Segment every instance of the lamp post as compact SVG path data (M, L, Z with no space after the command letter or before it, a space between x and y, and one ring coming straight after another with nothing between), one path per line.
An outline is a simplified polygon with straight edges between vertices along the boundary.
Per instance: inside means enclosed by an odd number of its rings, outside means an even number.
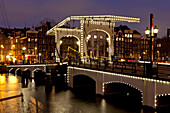
M37 54L36 56L37 52L36 54L37 48L36 46L35 49L35 59L37 59ZM36 61L37 63L37 60ZM35 64L35 61L34 62Z
M155 28L153 28L153 14L150 14L150 29L148 29L148 26L145 30L146 37L150 38L150 67L151 65L150 69L152 69L150 71L152 76L153 72L153 63L155 60L155 54L154 49L155 51L154 44L155 46L154 38L156 38L157 37L158 29L155 25Z
M40 60L41 56L41 53L39 53L39 63L41 63L41 58Z
M23 52L22 54L23 56L23 64L25 64L25 53L26 47L24 47L22 48Z

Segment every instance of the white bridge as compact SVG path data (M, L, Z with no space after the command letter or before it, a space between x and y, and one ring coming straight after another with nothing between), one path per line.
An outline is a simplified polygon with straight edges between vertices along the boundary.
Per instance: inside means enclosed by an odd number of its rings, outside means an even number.
M133 76L128 75L120 74L109 72L95 70L83 68L75 67L68 66L68 85L73 88L74 86L74 77L79 76L86 76L90 78L94 81L95 84L96 94L105 95L105 86L109 84L119 83L124 84L128 86L137 90L139 90L137 91L142 94L141 99L143 105L148 106L155 108L156 108L157 104L157 98L164 96L170 95L170 82L168 81L158 80L154 78L148 78Z
M114 27L116 22L135 22L139 23L141 19L137 18L129 17L110 15L93 15L91 16L72 16L68 17L52 28L48 31L47 30L47 35L53 35L55 36L56 48L56 53L55 51L56 56L56 60L59 61L59 57L58 55L60 52L60 47L61 43L60 42L62 37L75 37L78 41L77 43L79 47L78 52L80 52L81 56L83 56L87 55L88 50L87 48L87 44L89 39L88 35L90 32L97 31L105 33L107 36L108 48L107 53L108 51L108 58L111 59L111 56L114 56ZM80 21L80 26L78 26L74 28L60 28L67 23L72 20L73 21ZM58 54L57 52L58 50Z

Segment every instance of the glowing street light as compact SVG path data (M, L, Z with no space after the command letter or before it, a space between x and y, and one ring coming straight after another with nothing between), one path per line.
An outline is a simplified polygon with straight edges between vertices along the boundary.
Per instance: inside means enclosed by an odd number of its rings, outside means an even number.
M26 47L24 47L22 48L23 52L22 54L23 56L23 64L25 64L25 53Z
M22 50L25 51L26 49L26 47L23 47Z
M155 53L154 55L155 51L154 53L155 48L154 47L155 43L154 42L154 38L156 38L157 37L158 29L156 26L153 28L153 14L150 14L150 29L149 31L148 26L145 30L146 37L150 38L150 59L151 67L150 65L151 71L151 76L153 73L152 74L153 70L153 64Z
M41 55L41 53L39 53L39 64L41 60L40 61Z

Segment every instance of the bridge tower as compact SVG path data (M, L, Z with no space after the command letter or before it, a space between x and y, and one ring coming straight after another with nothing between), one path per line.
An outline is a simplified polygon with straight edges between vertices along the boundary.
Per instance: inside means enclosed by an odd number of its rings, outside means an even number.
M52 28L48 31L47 30L47 35L55 35L56 49L55 56L56 54L56 61L59 62L60 60L60 46L62 42L61 39L63 37L75 37L77 40L77 44L79 48L78 50L83 58L85 58L86 57L88 53L87 46L89 38L88 35L91 31L103 32L107 35L106 40L108 43L107 51L108 53L108 59L111 60L111 56L114 56L114 27L116 22L140 22L140 19L138 18L126 17L122 16L108 15L92 15L90 16L72 16L68 17ZM72 28L67 23L71 21L78 21L80 22L79 26ZM67 27L62 28L65 24Z

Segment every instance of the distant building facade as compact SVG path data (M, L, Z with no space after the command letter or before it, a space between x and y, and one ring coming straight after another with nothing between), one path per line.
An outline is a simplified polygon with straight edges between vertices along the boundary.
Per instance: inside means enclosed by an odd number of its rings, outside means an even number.
M131 57L129 58L134 58L139 59L145 55L143 54L147 54L148 46L148 39L145 38L145 39L141 37L141 34L135 30L131 30L129 27L120 25L119 27L115 27L114 32L115 36L114 37L114 55L119 57L126 58Z
M9 61L15 63L21 64L24 59L28 64L35 63L43 63L47 61L48 62L54 62L55 52L55 41L54 36L46 36L46 32L49 28L49 26L45 24L35 29L33 28L30 30L29 28L19 29L13 28L15 29L0 28L0 50L1 54L0 59L1 62L7 62ZM22 48L25 47L25 50Z
M158 60L159 61L170 61L170 50L169 52L170 48L170 38L166 37L165 37L161 39L157 39L156 42L156 47L155 56Z

